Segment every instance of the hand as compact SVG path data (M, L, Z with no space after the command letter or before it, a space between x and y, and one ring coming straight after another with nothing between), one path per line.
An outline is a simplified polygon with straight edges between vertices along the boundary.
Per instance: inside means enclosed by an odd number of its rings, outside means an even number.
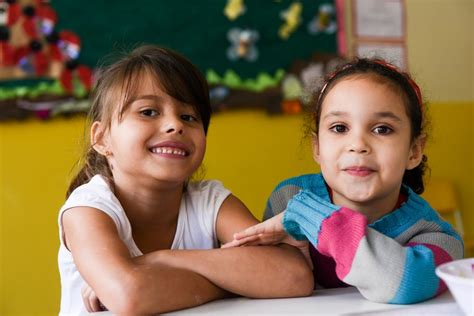
M92 288L87 284L85 284L81 291L82 296L85 308L89 313L94 312L107 311L108 309L102 304Z
M222 248L228 248L242 246L269 245L275 245L285 243L295 247L300 250L311 269L313 268L312 262L309 251L309 245L307 241L300 241L296 240L287 234L282 224L282 219L285 213L283 212L263 222L250 227L238 233L234 234L234 240L223 245Z

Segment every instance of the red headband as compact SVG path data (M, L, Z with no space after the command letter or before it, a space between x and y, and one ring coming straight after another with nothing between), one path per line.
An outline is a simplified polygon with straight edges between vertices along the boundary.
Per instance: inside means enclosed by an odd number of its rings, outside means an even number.
M414 80L413 80L408 76L405 75L395 66L382 60L374 60L372 61L395 72L402 75L408 82L414 91L416 95L418 101L422 112L424 112L424 107L420 88L419 87ZM340 69L332 73L328 78L326 82L319 93L318 102L319 103L321 98L325 91L329 82L340 72L353 66L352 64L346 64Z
M420 106L422 110L423 113L424 111L423 101L422 98L421 91L419 87L413 79L412 79L408 76L404 74L395 66L382 60L375 60L374 62L378 64L388 68L395 72L403 75L407 80L410 85L414 91L418 100Z

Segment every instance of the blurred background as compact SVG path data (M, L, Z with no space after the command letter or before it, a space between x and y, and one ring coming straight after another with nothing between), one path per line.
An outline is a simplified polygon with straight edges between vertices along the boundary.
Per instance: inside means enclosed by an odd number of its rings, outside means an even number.
M116 1L0 1L0 315L53 315L59 312L60 283L56 257L59 244L57 221L58 210L64 201L66 188L74 173L74 166L83 149L84 123L87 100L97 66L108 63L110 54L128 50L143 42L154 43L175 49L186 56L202 70L210 84L212 102L215 112L209 129L204 178L217 178L247 205L257 218L261 218L267 198L276 184L283 179L301 174L319 172L318 166L312 161L309 140L304 137L306 119L304 114L305 98L325 74L344 59L355 55L382 56L410 72L423 91L430 120L427 154L431 171L426 178L426 198L465 236L467 256L473 256L474 224L473 177L474 37L474 2L470 0L405 0L224 1Z

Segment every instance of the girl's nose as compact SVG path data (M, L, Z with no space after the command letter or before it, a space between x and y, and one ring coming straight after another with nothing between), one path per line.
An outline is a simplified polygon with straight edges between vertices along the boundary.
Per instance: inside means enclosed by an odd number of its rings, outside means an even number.
M353 135L355 136L351 138L351 140L349 144L349 151L362 154L366 154L370 153L370 146L369 144L363 135Z
M179 134L183 134L183 131L181 127L181 129L175 128L171 128L167 130L166 133L172 133L177 132Z
M183 134L183 127L184 129L183 122L177 117L171 117L167 119L164 125L164 129L166 133L174 133Z
M357 146L353 146L350 150L351 152L362 153L368 153L369 151L368 149L363 147Z

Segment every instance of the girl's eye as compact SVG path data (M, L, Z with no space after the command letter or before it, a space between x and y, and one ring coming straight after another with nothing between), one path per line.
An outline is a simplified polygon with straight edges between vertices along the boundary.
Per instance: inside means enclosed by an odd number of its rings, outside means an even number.
M181 118L185 121L190 122L194 122L198 121L196 117L192 115L187 114L183 114L182 116L181 114Z
M151 117L157 116L160 113L157 110L153 109L145 109L140 111L140 114L144 116Z
M341 124L339 124L332 126L330 129L330 131L332 131L336 133L343 133L347 131L347 127L346 126Z
M373 131L374 131L375 134L379 134L384 135L390 134L393 130L389 127L385 126L377 126L379 127L375 127Z

